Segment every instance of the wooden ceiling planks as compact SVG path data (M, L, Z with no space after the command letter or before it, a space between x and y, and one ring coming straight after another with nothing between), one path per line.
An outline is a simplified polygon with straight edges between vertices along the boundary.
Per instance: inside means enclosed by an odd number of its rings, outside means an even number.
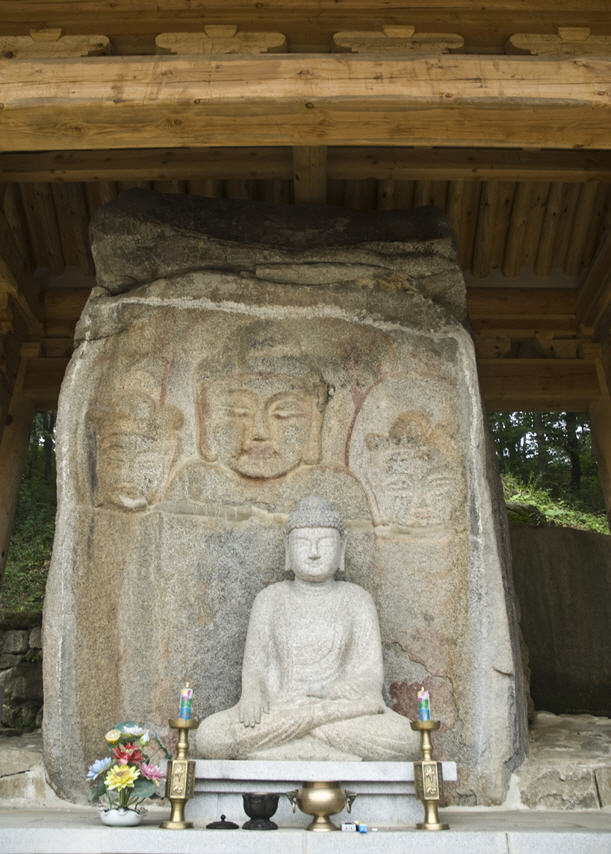
M584 331L604 322L610 287L600 240L609 227L610 140L607 134L609 60L547 62L484 56L502 53L506 41L517 31L551 33L556 26L579 27L586 23L595 37L610 32L607 0L534 0L504 0L475 8L470 0L416 0L407 6L403 0L264 0L255 4L246 0L158 0L153 13L147 0L3 0L0 33L27 33L31 27L61 26L64 34L107 33L114 54L153 54L155 35L164 30L202 33L207 26L231 24L246 33L273 31L286 33L289 52L314 51L320 56L300 58L286 54L265 67L240 58L201 75L202 64L190 61L183 77L180 62L121 57L102 63L108 83L89 64L90 79L71 79L76 65L37 68L44 98L25 107L23 97L36 94L34 81L9 79L0 116L6 148L29 149L0 154L0 180L11 182L5 200L6 219L30 258L65 282L64 268L80 272L83 288L42 290L43 349L31 363L26 386L38 401L46 385L61 376L70 334L92 278L86 223L97 207L134 183L163 191L288 202L326 201L359 209L388 209L433 203L446 210L458 235L460 259L470 282L506 284L529 281L532 293L487 287L485 298L470 288L469 303L482 364L482 382L487 399L505 407L528 398L533 406L570 400L583 406L600 392L589 363L543 366L540 360L511 365L521 345L548 356L578 356ZM460 32L466 55L392 66L365 56L361 65L349 54L326 57L336 31L412 27L425 32ZM567 311L565 292L537 289L539 283L576 284L585 277L578 304ZM164 71L159 80L137 74L153 67ZM500 368L484 359L486 352L504 358ZM522 150L520 146L553 146L564 150ZM202 79L207 93L193 108ZM71 101L63 100L62 75ZM231 90L241 84L239 105ZM21 102L11 101L16 82ZM13 64L4 73L19 76Z
M525 269L546 277L553 271L562 271L574 280L590 260L609 215L610 184L587 181L581 185L540 182L425 181L349 180L330 179L321 184L319 176L318 184L306 190L318 200L359 209L387 209L434 204L446 211L456 232L463 269L482 279L500 268L509 281ZM118 192L133 186L145 186L164 192L188 193L229 198L294 201L290 181L239 178L183 181L150 181L26 183L11 191L13 227L27 247L32 247L36 265L58 275L68 266L76 267L85 275L92 275L93 269L88 244L88 221L99 205L111 200ZM14 204L21 197L22 205Z

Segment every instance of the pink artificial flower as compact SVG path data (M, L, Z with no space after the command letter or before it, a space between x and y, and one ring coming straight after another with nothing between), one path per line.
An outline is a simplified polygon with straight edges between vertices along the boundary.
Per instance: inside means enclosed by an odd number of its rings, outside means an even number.
M116 758L119 765L126 765L130 763L134 764L142 761L143 757L138 746L128 743L112 749L112 751Z
M164 779L164 773L157 765L150 763L143 763L140 766L140 771L142 776L154 782L158 785L160 781Z

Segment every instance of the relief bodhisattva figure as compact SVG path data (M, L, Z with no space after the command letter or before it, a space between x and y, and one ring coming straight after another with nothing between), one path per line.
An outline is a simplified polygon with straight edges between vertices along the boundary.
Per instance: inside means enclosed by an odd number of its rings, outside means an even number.
M382 697L383 675L381 640L376 610L371 596L359 585L335 579L337 570L342 571L346 539L343 520L327 500L313 496L302 500L288 519L286 530L286 564L296 578L270 585L259 593L252 606L243 660L241 697L238 705L204 719L196 737L199 755L211 758L394 760L413 758L418 754L417 737L406 718L387 708Z

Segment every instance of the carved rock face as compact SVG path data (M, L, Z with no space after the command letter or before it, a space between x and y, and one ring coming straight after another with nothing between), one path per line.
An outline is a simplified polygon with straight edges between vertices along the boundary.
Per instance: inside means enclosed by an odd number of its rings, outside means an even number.
M194 714L202 718L237 703L248 616L257 593L284 576L284 529L287 516L305 496L320 495L333 503L346 523L345 575L373 597L380 623L387 697L392 685L403 712L414 714L411 686L434 680L433 712L443 723L435 748L462 767L459 792L482 802L503 799L509 768L522 756L522 707L508 588L483 448L485 442L472 343L463 326L464 288L447 225L432 211L365 214L321 208L282 208L134 192L103 208L92 231L98 279L79 326L77 347L62 390L58 421L59 516L45 609L45 734L49 773L60 790L75 798L82 794L82 768L95 758L100 735L117 720L136 719L162 733L186 678L195 686ZM336 544L319 542L315 561L294 531L291 559L304 573L311 563L329 568L337 561Z

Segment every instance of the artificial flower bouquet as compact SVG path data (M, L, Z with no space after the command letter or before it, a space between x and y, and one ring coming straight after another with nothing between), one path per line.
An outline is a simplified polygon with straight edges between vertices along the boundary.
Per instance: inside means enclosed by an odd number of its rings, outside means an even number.
M157 735L153 735L132 721L126 721L116 725L104 735L109 755L103 758L95 760L88 769L87 778L93 786L89 801L102 803L105 809L115 809L140 811L140 805L144 799L163 797L159 794L161 782L164 778L164 773L154 760L162 754L169 760L171 755ZM153 741L153 756L144 751L149 749ZM104 798L108 798L108 807L104 802Z

